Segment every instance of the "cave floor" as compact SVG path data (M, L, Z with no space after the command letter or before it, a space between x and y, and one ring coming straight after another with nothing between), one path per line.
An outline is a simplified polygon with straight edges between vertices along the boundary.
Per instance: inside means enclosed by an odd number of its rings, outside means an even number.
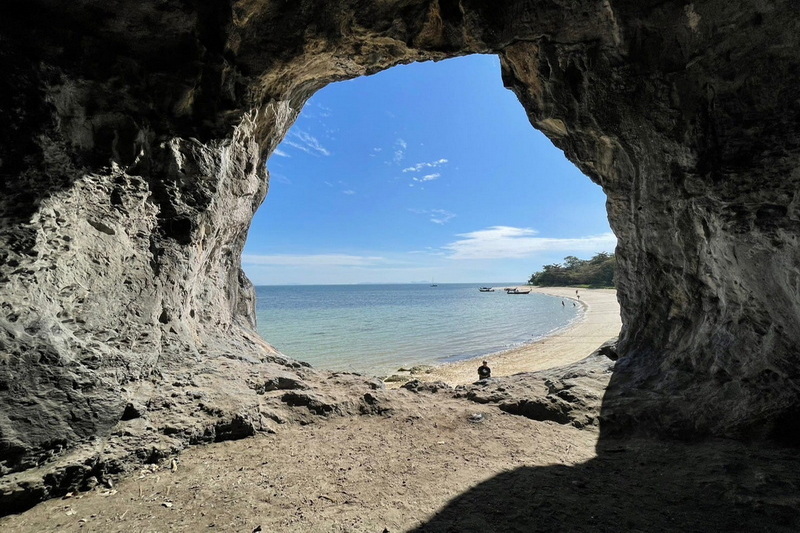
M797 531L800 524L800 463L794 450L718 440L692 444L643 439L598 441L598 432L509 415L491 407L433 395L398 391L401 400L391 416L333 418L309 425L287 425L275 434L191 448L165 464L142 467L110 488L103 487L43 503L22 514L0 519L0 529L6 533L50 531L157 532L178 531L369 532L432 531L450 532L627 531Z

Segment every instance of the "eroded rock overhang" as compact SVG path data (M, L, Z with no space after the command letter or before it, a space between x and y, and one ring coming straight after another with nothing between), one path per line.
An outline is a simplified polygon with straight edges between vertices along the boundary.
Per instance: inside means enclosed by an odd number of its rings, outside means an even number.
M533 126L541 130L607 193L609 218L618 239L619 292L624 324L618 348L620 358L603 406L603 432L634 429L678 435L783 436L798 434L799 374L798 192L800 19L792 2L643 2L635 1L493 2L464 0L344 1L152 2L32 1L0 20L0 118L1 223L0 228L0 476L18 476L71 452L87 472L108 467L97 442L113 442L124 453L170 453L187 442L231 438L270 428L314 404L344 413L377 409L369 379L336 380L284 358L254 334L253 290L240 268L240 256L251 218L267 193L266 157L282 138L311 94L328 83L372 73L403 63L477 53L500 54L503 82L518 95ZM284 388L306 391L306 405L282 401Z

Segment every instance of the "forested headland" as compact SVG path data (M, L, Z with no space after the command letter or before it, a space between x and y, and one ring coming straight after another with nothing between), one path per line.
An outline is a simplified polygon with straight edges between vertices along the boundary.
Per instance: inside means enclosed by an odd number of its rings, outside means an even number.
M616 262L614 253L600 252L590 259L583 260L573 256L566 256L563 264L556 264L544 265L543 270L535 273L530 277L528 284L542 286L578 286L601 287L615 287L615 270Z

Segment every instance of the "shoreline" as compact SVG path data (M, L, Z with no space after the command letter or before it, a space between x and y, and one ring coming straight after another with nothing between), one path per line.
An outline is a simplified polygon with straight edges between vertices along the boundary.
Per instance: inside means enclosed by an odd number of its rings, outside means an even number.
M489 355L441 364L433 367L430 371L408 375L412 379L418 379L422 381L442 381L452 386L474 383L478 378L476 370L481 361L486 360L492 370L492 377L501 377L526 372L533 372L574 363L585 358L611 338L618 336L621 326L620 312L615 289L578 289L578 296L574 287L532 287L533 292L560 298L568 305L573 302L583 307L582 317L554 334L528 344L509 350ZM386 382L389 387L400 386L402 382ZM526 290L531 287L519 287Z

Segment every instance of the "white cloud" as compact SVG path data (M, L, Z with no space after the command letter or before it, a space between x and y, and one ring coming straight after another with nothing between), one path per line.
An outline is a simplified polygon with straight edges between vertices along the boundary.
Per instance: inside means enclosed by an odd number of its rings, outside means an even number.
M283 151L278 148L276 148L273 152L273 154L282 157L290 157L290 155Z
M315 103L317 107L320 111L319 116L323 118L327 118L331 116L333 111L329 108L317 102L315 102Z
M289 178L282 174L270 174L270 182L280 183L285 184L292 184L292 182Z
M385 262L384 257L370 256L360 256L341 254L291 255L293 254L261 255L243 254L242 259L242 265L268 265L291 266L369 266Z
M486 229L458 235L461 239L446 245L442 247L449 252L449 259L498 259L527 257L537 253L558 251L570 253L578 253L582 252L595 253L602 251L613 250L616 245L616 238L611 232L600 235L565 239L537 237L538 232L532 229L503 226L494 226Z
M299 119L307 121L314 120L320 123L324 123L323 119L331 117L333 114L333 110L319 103L312 97L307 104L302 110L302 113Z
M406 253L413 255L438 256L443 256L446 254L442 250L430 247L426 247L425 249L421 250L413 250Z
M284 140L282 144L286 144L311 155L319 155L330 156L331 152L323 146L320 143L315 137L301 130L292 130L289 137Z
M394 147L395 151L394 152L393 159L394 163L400 163L405 156L405 151L407 147L406 141L399 137L394 143Z
M437 179L442 175L439 173L436 173L432 174L426 175L421 178L415 178L417 177L412 178L413 180L414 181L419 182L423 182L432 181Z
M430 222L443 225L450 221L451 219L457 217L454 213L441 209L436 209L428 210L416 208L408 208L409 211L415 214L429 216Z
M436 161L430 162L426 162L418 163L410 167L403 169L403 172L417 172L425 168L431 168L440 166L449 162L443 158Z
M357 193L353 190L349 190L349 189L347 190L342 190L343 194L348 195L353 195Z
M439 209L435 209L431 211L431 216L430 221L439 225L443 225L450 221L453 218L457 216L452 213L445 210Z

